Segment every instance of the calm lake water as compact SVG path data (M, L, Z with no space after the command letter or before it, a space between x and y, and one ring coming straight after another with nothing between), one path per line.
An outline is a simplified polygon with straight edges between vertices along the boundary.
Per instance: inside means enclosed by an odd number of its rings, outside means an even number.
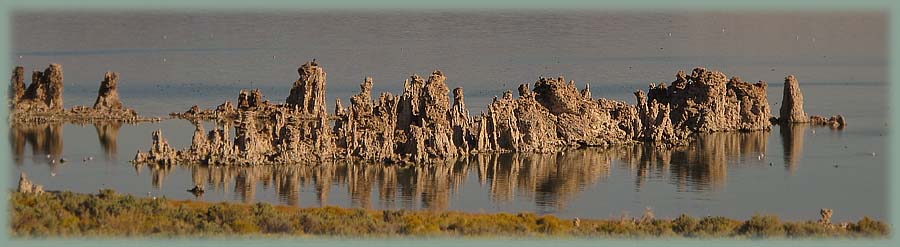
M682 213L746 218L757 213L777 214L788 219L815 219L820 208L834 208L836 220L854 220L865 215L886 220L887 152L887 14L874 12L832 13L775 13L550 11L546 12L417 12L149 13L18 13L13 19L13 62L29 70L44 69L50 62L63 64L66 85L64 97L67 107L92 104L100 81L107 70L120 72L120 93L125 103L144 115L160 116L192 106L213 107L226 100L235 101L240 88L260 88L269 100L284 102L299 65L314 58L327 70L329 107L337 97L347 102L365 76L375 77L375 95L383 91L401 92L403 80L413 73L424 75L438 68L448 76L448 85L465 87L467 104L473 113L483 110L492 97L523 83L532 83L540 76L564 75L580 85L590 82L593 96L634 102L632 92L654 82L671 82L676 72L703 65L749 81L766 80L775 115L781 101L783 78L790 73L799 77L808 114L843 114L850 123L844 131L796 126L751 133L719 133L702 136L689 146L665 152L637 145L602 149L583 149L548 155L512 154L475 156L441 165L406 167L347 163L240 168L228 167L179 166L164 170L128 164L136 151L149 149L151 132L159 128L176 148L188 148L194 127L183 119L136 125L40 125L9 129L9 142L13 156L5 160L16 176L22 171L47 189L94 193L103 187L140 196L195 199L187 190L197 183L205 183L208 191L197 199L209 201L269 202L304 207L330 205L384 209L460 210L474 212L537 212L569 217L615 217L625 214L637 216L650 206L659 217L674 217ZM68 159L67 164L51 163L47 157Z

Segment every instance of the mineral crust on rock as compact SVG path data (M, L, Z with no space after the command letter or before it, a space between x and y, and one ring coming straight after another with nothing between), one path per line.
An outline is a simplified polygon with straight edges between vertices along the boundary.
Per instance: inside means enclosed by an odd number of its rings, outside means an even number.
M69 109L64 109L62 93L64 88L62 67L58 64L52 64L42 72L34 71L32 75L32 82L24 92L19 93L19 88L24 86L23 67L17 67L13 75L12 84L13 91L10 118L11 122L22 123L68 122L115 121L133 123L155 121L159 121L159 118L147 118L139 116L134 110L124 106L118 95L118 73L112 72L107 72L104 79L101 83L97 97L93 107L81 106L75 106Z

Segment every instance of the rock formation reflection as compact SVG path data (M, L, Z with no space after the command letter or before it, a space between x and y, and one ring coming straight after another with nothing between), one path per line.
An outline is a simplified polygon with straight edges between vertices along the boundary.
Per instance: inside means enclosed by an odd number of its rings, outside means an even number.
M755 165L762 166L768 162L764 160L769 132L751 132L747 133L717 133L701 135L691 145L669 150L659 149L649 145L620 146L613 148L585 148L550 154L526 154L516 153L475 155L444 163L415 166L345 162L310 165L250 166L214 166L192 165L189 169L192 174L192 182L213 191L233 191L236 201L255 202L258 194L273 190L281 204L300 206L301 191L315 190L315 205L346 204L354 207L369 208L445 210L449 208L468 179L482 187L494 204L518 201L532 201L539 212L553 212L564 208L587 188L601 183L614 173L634 177L636 191L640 190L649 181L659 181L675 185L679 191L700 191L716 189L726 184L729 166ZM169 172L168 166L147 166L152 171L154 186L158 186ZM345 190L347 202L329 202L329 195L334 189Z
M790 125L784 125L780 126L780 134L784 149L784 159L785 169L789 171L789 174L793 175L799 167L804 145L804 136L810 125L804 124L792 124Z
M118 143L117 142L119 129L121 128L122 124L121 122L110 122L104 123L95 123L94 126L97 132L99 141L105 153L108 160L116 160Z
M681 191L702 191L720 188L726 184L728 166L738 166L744 164L750 164L761 165L765 163L763 158L765 154L769 132L745 132L727 133L715 133L701 134L693 141L689 145L669 150L655 148L651 145L635 145L609 154L616 154L610 158L621 160L623 167L636 176L634 189L640 191L649 180L667 180Z
M63 149L62 135L63 131L62 124L58 123L26 124L19 124L11 123L10 134L10 140L13 156L14 164L21 165L25 157L25 151L29 146L31 150L32 156L36 163L50 163L49 161L55 159L62 155ZM49 154L51 158L44 158Z
M10 132L10 140L13 156L13 160L16 165L22 165L26 150L30 148L32 157L35 163L47 163L54 166L58 163L54 161L60 159L63 154L63 131L64 123L33 123L23 124L11 123ZM99 122L93 124L97 132L99 142L103 151L106 155L108 160L116 160L117 149L118 145L118 132L122 125L122 122ZM75 157L79 159L83 157Z

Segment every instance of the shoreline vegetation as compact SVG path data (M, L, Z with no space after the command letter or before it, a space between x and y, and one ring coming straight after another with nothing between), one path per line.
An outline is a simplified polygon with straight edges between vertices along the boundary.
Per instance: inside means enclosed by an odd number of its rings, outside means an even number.
M111 190L102 190L97 194L84 194L69 192L12 192L10 199L12 209L11 236L22 238L63 237L131 237L136 236L159 237L239 236L288 237L341 236L366 237L523 237L546 238L722 238L742 239L773 238L886 238L890 232L889 226L884 222L864 217L856 222L830 223L831 210L822 209L822 219L801 221L784 221L773 215L756 215L746 220L732 219L718 216L696 217L684 215L671 219L656 218L649 209L640 217L624 217L608 219L562 219L552 215L539 215L532 213L470 213L447 211L374 210L335 207L305 208L257 203L218 203L160 198L142 198L119 194Z

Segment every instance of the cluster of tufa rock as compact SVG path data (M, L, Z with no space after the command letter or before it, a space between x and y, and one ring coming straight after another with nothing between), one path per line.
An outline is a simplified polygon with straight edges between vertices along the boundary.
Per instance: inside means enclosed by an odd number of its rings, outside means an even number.
M574 82L562 78L540 78L533 85L523 84L518 87L518 97L509 90L491 103L487 111L471 116L465 104L464 90L458 87L452 90L446 84L447 77L440 71L434 71L427 79L414 74L406 80L402 94L382 93L377 99L372 97L373 79L367 76L361 84L359 93L351 97L346 108L338 98L333 116L327 115L325 99L326 72L314 61L302 65L298 70L300 78L294 82L285 104L274 104L267 101L258 89L240 91L236 107L227 101L215 109L202 110L196 106L185 112L171 115L195 121L197 127L190 148L176 151L167 144L159 131L153 133L154 143L150 151L137 153L133 163L173 164L179 162L225 165L237 164L242 165L317 162L341 159L360 159L373 162L402 162L429 163L481 152L516 152L551 153L568 147L605 146L637 142L649 142L668 147L685 144L694 133L729 131L757 131L770 129L772 124L806 122L844 126L843 118L839 116L823 120L807 117L802 109L802 98L795 77L789 76L785 82L785 97L780 119L772 117L764 82L748 83L737 77L729 78L721 72L696 67L689 75L680 70L670 86L650 84L649 91L635 91L636 105L605 99L592 99L589 84L579 91ZM216 128L206 133L200 120L217 120ZM230 137L232 127L236 136Z
M35 193L39 194L44 193L44 190L42 185L36 184L30 181L27 177L25 173L24 172L20 174L20 178L18 184L18 190L16 191L23 193Z
M153 144L149 152L138 152L133 160L134 164L173 164L177 162L211 164L250 165L280 163L317 162L335 159L337 149L332 127L329 123L325 102L325 85L326 75L323 69L314 62L308 62L299 68L300 78L295 82L286 104L272 104L266 101L259 90L241 91L236 108L229 102L225 102L214 110L201 110L196 105L184 113L171 115L192 120L196 126L191 146L183 150L176 150L167 143L160 130L153 132ZM220 120L214 129L207 132L200 121L206 119ZM235 137L231 137L233 127Z
M111 121L128 122L132 123L136 122L159 121L159 118L148 118L140 117L134 110L124 106L118 94L118 73L112 72L107 72L100 86L97 98L93 107L81 106L75 106L70 109L65 109L63 103L63 94L64 88L62 67L58 64L52 64L43 71L33 71L32 76L32 83L26 88L24 84L24 68L20 66L15 68L12 75L9 98L11 113L11 121L15 123L69 122Z

